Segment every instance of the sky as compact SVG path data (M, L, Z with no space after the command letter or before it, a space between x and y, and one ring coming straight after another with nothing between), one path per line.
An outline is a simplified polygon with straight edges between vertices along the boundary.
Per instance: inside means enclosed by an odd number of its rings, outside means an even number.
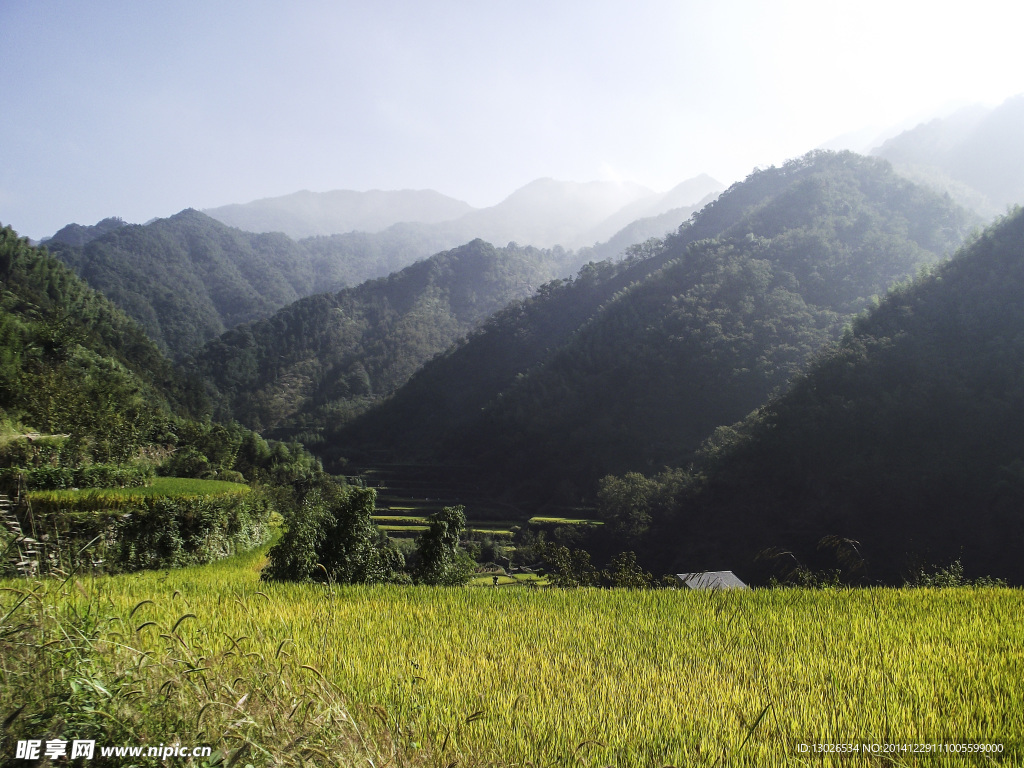
M753 171L798 156L843 134L907 126L971 102L993 106L1024 90L1019 42L1024 6L989 0L954 5L906 1L735 0L511 1L293 0L286 2L0 0L0 90L6 106L0 124L0 223L35 239L49 235L68 223L91 224L110 215L140 223L190 207L201 209L305 190L434 189L478 207L493 205L533 179L634 181L661 192L703 172L728 185Z

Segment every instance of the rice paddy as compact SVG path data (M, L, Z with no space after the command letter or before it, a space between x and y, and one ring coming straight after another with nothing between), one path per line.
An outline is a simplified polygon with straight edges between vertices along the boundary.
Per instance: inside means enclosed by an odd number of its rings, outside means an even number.
M184 648L193 671L237 649L230 686L239 697L272 660L276 673L319 680L345 702L353 722L387 740L395 764L516 766L813 765L1017 765L1024 761L1024 622L1024 593L1013 589L811 590L782 589L722 592L379 587L329 587L260 583L260 555L252 553L212 565L167 572L80 579L75 589L58 589L58 583L7 582L0 598L1 617L27 589L80 612L99 605L119 638L106 654L157 654L160 648ZM837 755L800 753L797 744L1001 744L1002 752L934 756L910 752ZM197 704L218 685L215 668L201 673L213 681L196 689ZM249 681L237 664L250 657L255 665Z
M174 496L202 496L220 494L241 494L251 491L248 485L226 481L189 478L157 477L148 485L143 487L113 488L94 488L62 490L35 491L29 494L30 500L57 503L73 503L86 499L92 500L97 499L127 500L151 497Z

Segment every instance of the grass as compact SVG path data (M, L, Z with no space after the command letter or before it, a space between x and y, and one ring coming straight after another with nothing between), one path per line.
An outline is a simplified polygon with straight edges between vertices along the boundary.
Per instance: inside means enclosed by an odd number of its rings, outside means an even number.
M37 491L30 493L30 500L63 501L73 501L86 498L121 499L148 497L179 496L200 496L230 493L237 494L250 492L250 488L243 484L225 481L167 477L156 477L149 486L122 488Z
M378 765L545 766L1019 765L1024 759L1024 653L1024 592L1002 588L969 589L763 590L722 592L341 587L265 584L258 581L258 552L204 567L90 579L75 584L6 582L0 601L0 641L7 643L39 615L97 616L91 666L109 684L136 665L154 680L130 674L135 706L111 711L161 742L176 734L230 751L250 742L281 755L295 735L287 718L292 706L305 707L314 723L303 744L325 753L305 755L312 764ZM904 753L888 756L800 756L795 743L862 742L900 743L995 742L1004 744L1003 756L939 759ZM0 718L7 717L33 693L38 676L20 682L5 659L0 680ZM244 764L269 765L271 761L253 748ZM11 610L26 592L33 594L19 610ZM105 705L113 708L124 697L118 692ZM30 711L12 721L16 731Z
M527 521L531 524L546 524L569 525L603 525L603 522L598 520L581 518L557 517L534 516Z

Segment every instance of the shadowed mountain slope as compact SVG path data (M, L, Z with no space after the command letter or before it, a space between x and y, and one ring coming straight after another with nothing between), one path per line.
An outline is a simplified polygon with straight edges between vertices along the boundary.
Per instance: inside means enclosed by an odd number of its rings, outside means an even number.
M626 263L590 265L571 283L552 286L533 299L498 314L464 344L429 364L388 402L346 428L329 432L324 452L327 457L389 456L394 459L475 465L489 479L491 490L535 503L575 504L592 496L597 479L610 472L655 471L663 465L683 463L717 425L737 421L789 381L814 353L839 337L845 324L893 283L953 252L974 220L950 202L897 176L887 163L850 154L815 153L782 166L761 171L729 189L671 236L635 249Z
M211 382L226 412L251 427L281 431L314 442L322 423L345 421L398 388L427 360L438 354L509 302L531 295L540 285L573 269L572 255L560 249L549 251L513 246L497 248L478 240L416 263L392 275L332 294L319 294L294 303L265 320L241 326L206 345L194 358L195 369Z
M1020 552L1024 544L1024 308L1024 213L1019 209L918 282L895 291L857 322L838 348L817 360L787 393L764 406L736 431L727 429L708 450L702 473L676 499L668 516L657 522L646 546L658 566L695 569L728 567L766 576L756 562L757 553L769 547L784 548L809 567L840 566L854 577L898 583L926 565L945 566L959 558L970 576L990 574L1024 584ZM818 544L828 536L856 559L844 562Z

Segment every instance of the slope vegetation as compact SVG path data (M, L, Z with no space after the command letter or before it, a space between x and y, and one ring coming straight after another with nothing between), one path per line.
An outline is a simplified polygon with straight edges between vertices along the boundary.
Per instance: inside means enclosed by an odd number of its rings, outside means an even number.
M188 209L171 217L143 225L86 228L70 225L47 243L49 248L91 285L137 321L163 350L180 357L239 324L268 316L276 310L304 296L339 288L390 273L438 250L438 241L420 230L398 227L376 236L362 233L311 238L298 243L279 233L254 234L230 228L197 211Z
M685 461L716 426L737 421L787 383L814 353L840 336L843 326L890 285L948 254L958 245L971 220L951 203L896 176L886 163L849 154L818 153L756 174L730 189L669 238L637 248L625 263L588 266L572 283L555 286L526 303L498 315L464 345L425 367L403 392L350 427L330 435L325 455L354 457L371 447L389 451L392 458L474 465L490 477L492 490L527 500L573 504L592 496L597 479L610 472L649 471Z
M211 383L226 412L248 425L314 441L324 421L343 422L401 386L423 363L442 351L509 302L532 294L538 286L571 270L571 255L561 250L547 251L510 245L500 249L478 240L412 265L392 275L338 293L315 295L286 307L267 320L239 327L210 343L194 357L195 369Z
M857 543L856 575L898 583L924 566L961 560L971 575L991 574L1024 584L1020 553L1024 543L1024 326L1024 211L1017 210L947 263L913 285L894 292L856 324L837 350L822 357L785 395L767 405L711 453L703 475L679 498L651 541L652 551L661 549L664 563L688 568L751 567L758 552L773 545L786 548L807 565L836 566L832 551L822 552L817 545L827 535Z

